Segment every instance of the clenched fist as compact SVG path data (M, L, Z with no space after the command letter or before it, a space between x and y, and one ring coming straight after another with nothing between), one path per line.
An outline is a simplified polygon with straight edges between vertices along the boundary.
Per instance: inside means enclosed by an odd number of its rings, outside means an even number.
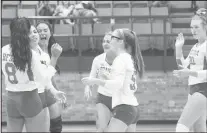
M62 51L62 47L57 43L56 43L52 45L51 50L51 54L52 56L57 58L61 55Z

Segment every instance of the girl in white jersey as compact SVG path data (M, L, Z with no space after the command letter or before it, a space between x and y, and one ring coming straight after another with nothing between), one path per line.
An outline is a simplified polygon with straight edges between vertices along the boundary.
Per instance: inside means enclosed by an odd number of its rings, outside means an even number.
M51 59L53 55L51 52L52 48L56 42L52 32L52 29L49 23L47 22L40 22L36 25L37 29L38 33L39 33L40 37L39 45L43 51L44 55L42 59L43 62L47 64L49 64ZM46 92L45 90L46 97L46 101L48 109L49 107L50 119L50 132L61 132L62 130L62 124L61 109L59 105L57 100L55 99L53 94L48 90ZM54 87L57 89L58 89L55 83L54 78L52 78L52 82ZM58 73L59 75L60 73L60 71L58 66L56 64L56 69ZM64 101L63 106L64 108L65 104L67 107L67 105Z
M99 86L98 89L98 93L96 101L97 118L96 121L97 132L103 132L106 128L112 115L111 113L112 111L112 90ZM103 39L103 43L102 44L104 52L104 53L101 54L95 57L92 64L90 75L89 77L93 78L108 79L109 79L110 74L111 70L111 66L113 62L114 58L115 57L111 57L106 54L107 52L110 48L110 44L111 35L110 37L111 32L107 33L106 33ZM85 88L85 97L88 99L92 94L90 86L87 85Z
M40 63L40 59L35 52L31 49L31 45L39 40L38 36L32 36L32 30L31 25L28 19L24 18L16 18L11 21L10 25L11 35L11 44L6 45L2 49L2 70L5 77L5 81L7 93L7 132L21 132L25 123L26 132L48 132L48 129L46 125L47 117L46 117L48 112L44 110L44 95L38 94L38 88L41 83L46 86L49 85L51 78L55 73L57 71L51 66L44 66Z
M110 79L107 80L94 78L86 78L82 79L84 84L92 85L96 84L105 87L105 88L113 90L112 99L113 116L110 121L110 122L106 131L111 132L136 132L136 123L138 120L139 115L138 106L138 102L136 97L134 93L136 92L137 88L137 84L136 80L143 77L144 69L144 64L137 38L136 33L128 29L116 29L112 34L111 39L111 43L110 41L111 46L110 50L106 53L113 57L116 57L112 65L112 71Z
M200 8L192 18L191 23L191 31L193 35L194 38L198 40L198 44L197 42L192 48L189 54L186 59L184 59L182 49L183 44L184 46L184 38L181 32L178 36L175 44L176 48L176 59L179 66L180 70L175 70L173 73L174 75L179 77L184 76L189 77L188 82L188 83L190 90L187 103L186 104L176 127L176 132L187 132L191 129L194 129L195 132L206 132L206 110L207 84L207 58L206 60L207 54L207 10L203 8Z

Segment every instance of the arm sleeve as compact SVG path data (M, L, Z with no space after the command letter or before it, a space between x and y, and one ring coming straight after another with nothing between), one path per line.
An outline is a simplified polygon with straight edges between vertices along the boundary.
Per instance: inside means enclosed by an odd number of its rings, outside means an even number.
M113 64L112 67L111 80L105 80L105 86L103 87L110 89L121 89L119 88L123 87L125 76L125 70L126 72L125 64L121 58L116 58L118 59L115 59Z
M40 60L37 56L36 58L34 53L32 56L32 60L31 67L33 74L35 78L35 82L36 81L44 85L48 84L49 81L50 83L52 76L54 76L56 72L55 68L50 65L48 66L41 64Z

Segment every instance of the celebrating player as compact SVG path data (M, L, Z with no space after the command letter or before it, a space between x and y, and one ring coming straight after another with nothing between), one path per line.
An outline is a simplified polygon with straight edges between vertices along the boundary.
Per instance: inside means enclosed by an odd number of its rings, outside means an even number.
M11 37L11 44L6 45L2 49L2 70L5 77L5 81L7 93L7 132L22 132L23 126L25 123L26 131L29 132L48 132L48 129L46 125L48 120L48 116L47 118L48 111L43 109L45 105L44 102L44 95L38 94L38 88L40 84L47 86L51 80L51 77L55 74L56 70L51 65L43 66L40 62L39 56L37 56L36 52L31 49L31 46L35 43L39 41L39 36L33 36L33 31L30 23L28 19L24 18L16 18L11 21L10 25Z
M175 46L176 48L176 57L177 63L179 66L180 70L176 70L172 73L176 76L181 77L185 76L190 78L188 78L188 83L190 90L190 92L188 96L188 100L181 115L176 127L176 132L189 132L190 129L193 128L195 132L206 132L206 104L207 88L206 90L207 84L207 63L206 59L207 53L207 40L206 42L207 36L207 10L203 8L200 8L192 18L191 23L191 31L193 35L194 38L198 40L198 44L197 42L192 48L189 54L186 59L184 59L183 54L182 48L184 44L184 38L182 33L179 34L176 40Z
M112 115L111 113L112 111L112 97L111 99L112 94L112 90L99 86L98 89L98 94L96 103L97 117L96 123L97 131L98 132L103 132L106 128ZM110 48L110 43L111 35L110 37L111 31L104 36L102 45L104 50L104 53L99 55L95 57L93 61L91 70L89 78L90 77L92 78L109 79L110 74L111 70L111 66L113 62L114 58L115 57L111 57L106 54L107 52ZM87 85L85 88L85 97L88 99L92 94L90 86Z
M136 33L128 29L117 29L111 34L110 50L106 53L112 57L116 57L112 65L112 71L110 79L100 79L88 77L82 79L83 84L92 85L97 84L113 91L112 98L113 117L111 118L110 122L106 131L111 132L136 132L136 123L138 120L139 115L138 106L138 100L134 94L137 89L137 79L143 77L144 71L144 64L137 38Z
M52 29L49 23L47 22L41 22L37 24L37 30L40 36L39 46L41 47L42 53L41 57L42 56L41 61L46 64L50 64L50 59L52 59L54 55L59 57L60 56L60 52L59 55L55 55L54 51L52 54L52 48L56 47L60 47L59 44L57 44L54 37L53 36ZM45 91L46 95L46 102L49 109L50 117L50 132L61 132L62 130L62 125L61 110L59 106L58 101L55 99L53 94L48 90ZM57 87L55 83L54 78L52 78L52 82L54 87L57 89ZM56 64L56 69L60 74L60 71L57 65Z

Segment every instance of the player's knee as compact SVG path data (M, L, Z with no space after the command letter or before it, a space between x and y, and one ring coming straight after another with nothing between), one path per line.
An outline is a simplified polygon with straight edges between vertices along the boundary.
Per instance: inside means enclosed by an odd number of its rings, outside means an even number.
M176 132L189 132L189 128L182 124L178 123L176 127Z
M50 132L61 132L62 130L62 120L61 116L58 117L50 120Z

